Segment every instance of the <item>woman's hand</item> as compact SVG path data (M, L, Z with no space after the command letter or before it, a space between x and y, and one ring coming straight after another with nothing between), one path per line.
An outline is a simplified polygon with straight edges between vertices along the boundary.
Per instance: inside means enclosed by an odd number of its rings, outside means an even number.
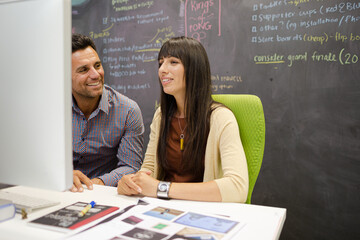
M133 180L133 176L134 178L135 174L128 174L130 175L125 175L120 179L118 183L117 190L118 194L129 195L135 195L140 194L142 190L141 189Z
M150 176L151 172L140 171L135 174L131 174L123 176L119 181L118 184L117 190L118 194L129 195L136 195L141 194L145 196L154 197L158 196L157 195L157 187L160 181Z
M157 187L160 181L150 176L151 172L139 171L134 175L132 179L135 184L141 188L141 194L145 195L143 196L156 197L157 195Z

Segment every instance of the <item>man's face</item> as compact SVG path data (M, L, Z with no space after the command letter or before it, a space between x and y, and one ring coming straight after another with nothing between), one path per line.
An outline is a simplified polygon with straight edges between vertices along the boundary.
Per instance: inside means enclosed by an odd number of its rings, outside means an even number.
M72 93L77 101L89 99L98 98L101 96L103 90L104 80L104 71L101 62L97 53L92 47L88 47L85 49L79 50L73 53L72 54Z

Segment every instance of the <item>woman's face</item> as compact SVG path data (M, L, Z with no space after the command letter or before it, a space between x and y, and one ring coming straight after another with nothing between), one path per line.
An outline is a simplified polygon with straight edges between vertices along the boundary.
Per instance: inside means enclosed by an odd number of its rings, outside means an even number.
M172 95L176 98L180 97L183 98L185 97L185 87L186 87L185 83L184 66L181 61L181 60L175 57L165 57L160 59L159 62L159 68L158 72L160 81L162 85L163 89L166 94Z

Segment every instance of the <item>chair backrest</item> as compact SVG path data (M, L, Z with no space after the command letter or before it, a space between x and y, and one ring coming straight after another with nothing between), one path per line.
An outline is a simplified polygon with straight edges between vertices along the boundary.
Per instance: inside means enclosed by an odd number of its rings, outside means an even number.
M240 136L244 149L247 161L249 177L249 189L246 203L251 204L251 198L254 187L261 168L265 144L265 121L262 103L260 99L256 95L236 94L215 94L217 95L212 95L213 99L223 104L232 110L237 120L240 132Z

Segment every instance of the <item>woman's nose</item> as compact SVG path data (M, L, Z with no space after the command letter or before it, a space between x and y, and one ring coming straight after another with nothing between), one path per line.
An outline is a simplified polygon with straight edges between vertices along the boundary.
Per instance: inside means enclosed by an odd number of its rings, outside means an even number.
M166 72L167 70L166 64L164 63L163 62L159 68L159 72L161 73L162 72Z

